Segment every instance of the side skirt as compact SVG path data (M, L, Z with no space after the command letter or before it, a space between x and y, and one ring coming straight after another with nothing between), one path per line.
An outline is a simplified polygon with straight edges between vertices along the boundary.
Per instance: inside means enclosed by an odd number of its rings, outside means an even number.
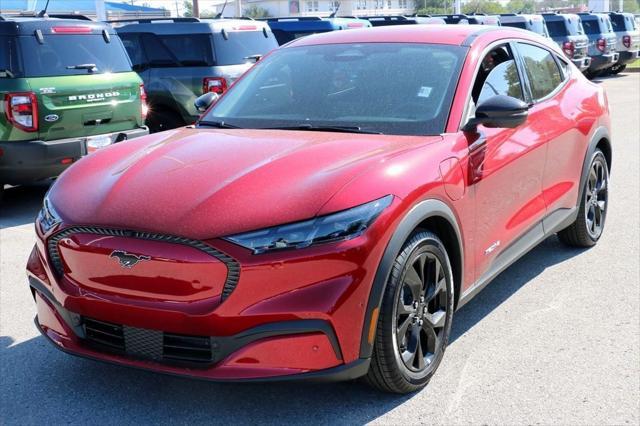
M482 276L482 277L461 295L458 303L457 310L462 307L476 295L499 274L526 254L549 236L567 227L577 218L578 208L572 208L570 209L559 209L549 214L525 233L499 254L489 269Z

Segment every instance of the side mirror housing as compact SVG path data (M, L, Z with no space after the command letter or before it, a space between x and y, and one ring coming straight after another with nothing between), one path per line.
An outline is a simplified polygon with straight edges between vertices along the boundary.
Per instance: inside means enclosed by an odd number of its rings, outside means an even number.
M208 92L196 98L194 102L194 105L197 111L201 113L205 112L208 108L218 100L220 96L216 93L212 92Z
M475 132L479 123L490 128L514 128L524 123L527 119L529 106L521 100L509 96L501 95L497 95L489 98L479 104L475 112L475 117L469 120L462 129L464 132Z

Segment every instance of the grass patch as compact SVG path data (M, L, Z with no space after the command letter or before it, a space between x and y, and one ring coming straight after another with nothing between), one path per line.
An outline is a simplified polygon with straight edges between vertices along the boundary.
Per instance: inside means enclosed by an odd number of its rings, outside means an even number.
M640 59L637 59L637 60L628 65L628 68L640 68Z

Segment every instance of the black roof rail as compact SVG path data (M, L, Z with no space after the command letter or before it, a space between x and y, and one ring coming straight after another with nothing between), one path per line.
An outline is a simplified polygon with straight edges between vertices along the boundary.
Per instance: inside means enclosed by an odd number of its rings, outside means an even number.
M78 14L72 13L74 14L57 14L53 13L55 14L48 14L48 17L52 18L65 19L74 19L88 21L93 21L92 19L84 15Z
M165 18L137 18L117 20L118 19L112 20L108 20L105 22L112 23L150 23L158 21L171 21L177 23L194 23L201 22L201 20L197 18L193 17L187 17L177 18L167 17Z
M517 16L520 14L512 13L503 13L498 16Z
M376 15L372 16L367 16L357 17L360 19L364 19L369 20L373 19L392 20L407 20L411 19L405 16L399 15Z
M560 14L556 11L545 11L547 12L543 12L540 14L545 15L555 15Z
M275 17L265 18L265 20L269 22L290 21L320 21L323 19L319 17L309 16L301 16L299 17Z

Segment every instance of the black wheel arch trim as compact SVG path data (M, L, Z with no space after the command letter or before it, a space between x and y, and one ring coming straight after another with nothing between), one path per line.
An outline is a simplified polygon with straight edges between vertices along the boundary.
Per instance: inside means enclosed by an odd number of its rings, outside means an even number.
M455 232L460 253L461 262L459 276L453 278L461 281L464 276L463 270L464 264L464 249L461 232L456 216L451 208L441 200L435 199L428 199L420 202L411 208L398 225L388 243L375 275L365 312L363 326L361 331L360 358L370 358L372 354L373 344L369 343L368 339L373 313L376 308L380 308L388 280L395 260L409 236L424 221L433 217L439 217L446 220L451 225Z
M590 140L586 151L581 173L580 184L580 191L578 196L577 205L579 204L585 187L587 178L589 174L589 169L592 157L595 152L600 141L604 140L608 150L611 154L611 158L606 158L608 163L609 172L611 172L612 154L612 149L609 131L606 127L600 125L596 130ZM604 153L606 157L606 153Z

